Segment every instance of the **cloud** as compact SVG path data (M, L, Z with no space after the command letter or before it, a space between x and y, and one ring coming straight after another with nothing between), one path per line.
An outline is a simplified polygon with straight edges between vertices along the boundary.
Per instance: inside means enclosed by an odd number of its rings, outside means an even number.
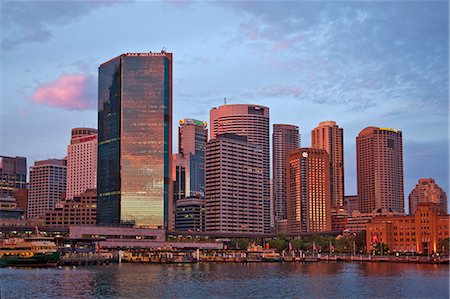
M32 101L38 104L43 104L52 107L60 108L68 110L91 110L95 109L96 95L96 82L93 76L82 74L63 74L51 83L38 86L31 97Z
M260 63L264 73L276 76L284 76L291 85L299 86L302 90L301 97L295 92L292 97L313 103L337 105L349 112L381 110L425 110L432 115L446 113L448 105L448 3L443 1L430 3L420 2L332 2L304 1L288 4L277 2L221 2L217 5L233 11L241 17L241 22L234 35L227 44L243 45L261 57Z
M55 26L64 25L73 21L101 7L114 5L125 1L28 1L2 1L0 14L1 18L1 46L3 50L10 50L24 43L45 42L52 38L51 28Z

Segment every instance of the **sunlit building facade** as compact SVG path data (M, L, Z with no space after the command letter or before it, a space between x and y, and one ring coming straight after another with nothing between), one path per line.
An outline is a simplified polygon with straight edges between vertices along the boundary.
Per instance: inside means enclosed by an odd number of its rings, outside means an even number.
M439 204L427 202L423 203L418 203L415 215L408 215L385 217L380 216L373 218L371 222L366 225L366 236L367 252L369 253L377 243L386 244L390 252L410 253L415 252L421 254L432 254L439 253L448 255L448 249L445 249L445 243L448 245L450 216L440 211Z
M272 159L273 171L273 206L275 222L282 220L287 219L286 208L286 164L288 153L300 147L301 142L300 138L299 127L294 125L282 124L273 124L272 144L273 146L272 151L273 161Z
M121 55L99 66L98 136L97 223L112 225L116 224L172 228L172 194L171 176L172 150L172 53L160 52L162 53L130 53Z
M270 152L269 113L269 108L264 106L247 104L233 104L231 105L224 105L210 110L210 139L214 139L219 134L229 133L247 137L248 143L255 144L261 148L263 157L263 184L264 220L264 233L271 233L271 218L270 185Z
M301 233L331 231L330 190L330 178L329 155L324 149L300 148L289 153L287 160L286 180L287 184L287 226L288 232L292 234Z
M67 164L67 178L66 199L70 199L85 192L87 189L96 189L97 169L97 129L89 128L73 128L71 134L70 144L68 145Z
M442 213L447 213L447 196L444 190L437 184L436 184L434 179L430 178L423 178L419 180L417 185L413 188L408 197L409 201L409 214L414 215L417 208L418 203L428 202L435 203Z
M356 139L357 169L357 185L359 205L361 213L367 213L371 212L375 209L380 209L384 208L393 210L404 213L404 201L403 164L402 139L402 131L389 128L367 127L361 131Z
M343 131L334 121L323 121L325 122L320 122L318 126L311 131L311 144L312 148L325 149L330 157L330 176L331 198L331 206L337 208L343 205L344 201L344 154Z

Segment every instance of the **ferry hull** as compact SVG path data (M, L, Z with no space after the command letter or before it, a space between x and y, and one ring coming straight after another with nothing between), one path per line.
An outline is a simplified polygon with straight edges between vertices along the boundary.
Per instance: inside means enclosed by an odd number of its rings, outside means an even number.
M3 255L0 259L0 267L8 267L12 266L17 267L47 267L56 266L59 261L60 257L59 252L50 252L46 253L36 253L30 257L25 257L18 255Z

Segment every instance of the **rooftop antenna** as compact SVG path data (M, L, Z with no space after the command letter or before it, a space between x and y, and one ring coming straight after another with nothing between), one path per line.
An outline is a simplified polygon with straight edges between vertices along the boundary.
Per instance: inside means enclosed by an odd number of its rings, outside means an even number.
M161 53L166 53L166 47L163 47L161 51Z
M227 100L225 96L224 98L224 105L228 104L227 103Z

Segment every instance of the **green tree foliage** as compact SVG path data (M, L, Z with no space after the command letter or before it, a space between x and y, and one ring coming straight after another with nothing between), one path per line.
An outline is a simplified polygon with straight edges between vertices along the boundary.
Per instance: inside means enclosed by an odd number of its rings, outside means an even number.
M379 242L375 244L374 244L372 249L371 252L372 254L379 255L384 255L388 254L389 250L389 248L386 244Z

